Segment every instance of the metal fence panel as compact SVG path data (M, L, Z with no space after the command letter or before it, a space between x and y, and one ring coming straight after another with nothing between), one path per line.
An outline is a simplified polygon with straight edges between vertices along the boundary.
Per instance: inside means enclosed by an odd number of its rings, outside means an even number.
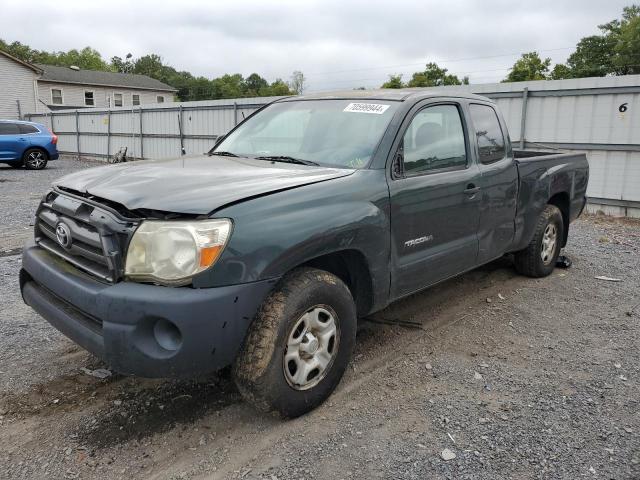
M175 157L181 155L182 151L188 154L208 151L214 143L217 137L226 133L241 120L262 106L282 97L258 97L229 100L220 100L157 104L131 108L89 109L58 111L42 114L25 114L26 119L48 125L59 137L58 148L62 153L101 158L110 157L123 147L127 148L128 156L136 158L155 159Z

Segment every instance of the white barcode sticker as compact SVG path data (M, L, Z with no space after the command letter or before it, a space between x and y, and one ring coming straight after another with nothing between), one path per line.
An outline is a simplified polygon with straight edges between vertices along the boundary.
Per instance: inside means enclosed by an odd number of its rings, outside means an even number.
M344 112L368 113L377 114L383 114L389 107L389 105L376 104L366 103L350 103L344 110Z

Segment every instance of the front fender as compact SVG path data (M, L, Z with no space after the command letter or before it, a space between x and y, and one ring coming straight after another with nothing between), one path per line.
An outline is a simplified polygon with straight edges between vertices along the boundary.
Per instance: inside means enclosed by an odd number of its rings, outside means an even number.
M217 264L211 269L194 278L194 286L199 288L235 284L280 277L292 269L320 256L342 250L356 250L364 256L368 265L374 289L374 295L388 295L390 232L387 183L382 170L361 170L352 175L255 198L226 208L215 213L215 217L227 217L233 219L234 227L230 241Z

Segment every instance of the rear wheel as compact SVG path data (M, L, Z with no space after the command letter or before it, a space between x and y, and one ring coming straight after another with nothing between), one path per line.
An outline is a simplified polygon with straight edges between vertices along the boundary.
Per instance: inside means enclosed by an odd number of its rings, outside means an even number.
M48 162L48 155L43 151L39 149L28 149L23 156L23 161L26 168L30 170L40 170L45 168Z
M284 278L263 304L248 334L244 345L234 365L233 374L236 383L244 398L262 411L275 411L285 417L297 417L320 405L336 388L348 364L355 341L356 327L356 313L354 301L348 288L339 278L325 271L308 268L302 268L293 271Z
M551 274L555 267L555 264L561 249L561 242L564 237L564 226L562 214L556 206L552 205L547 205L538 218L538 219L533 237L528 246L515 254L515 267L518 272L524 275L532 277L543 277Z

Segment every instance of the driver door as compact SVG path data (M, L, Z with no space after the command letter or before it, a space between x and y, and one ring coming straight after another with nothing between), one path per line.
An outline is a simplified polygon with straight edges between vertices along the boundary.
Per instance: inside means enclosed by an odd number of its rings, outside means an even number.
M478 250L477 234L480 210L480 172L476 164L471 161L469 139L461 105L455 102L418 106L405 122L402 138L397 146L396 164L389 184L391 209L392 269L392 298L399 298L469 269L476 265Z

